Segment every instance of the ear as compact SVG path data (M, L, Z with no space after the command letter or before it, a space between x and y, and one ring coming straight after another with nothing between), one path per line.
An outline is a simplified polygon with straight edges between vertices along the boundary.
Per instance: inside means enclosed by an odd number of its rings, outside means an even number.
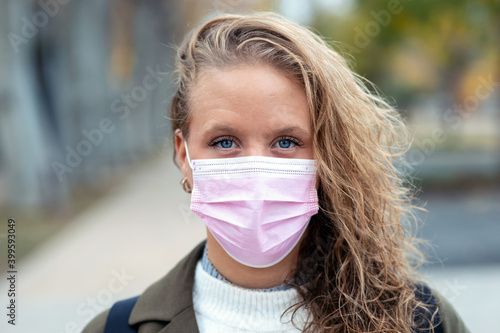
M176 129L174 133L175 135L175 149L178 163L182 173L184 177L188 176L189 174L187 168L190 167L186 164L188 164L185 146L184 145L184 138L181 130L180 129Z

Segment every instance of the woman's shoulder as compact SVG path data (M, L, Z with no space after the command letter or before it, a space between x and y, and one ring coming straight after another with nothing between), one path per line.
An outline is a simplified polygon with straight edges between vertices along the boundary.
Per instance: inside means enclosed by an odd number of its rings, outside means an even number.
M109 309L104 311L92 319L86 326L83 330L82 333L104 333L105 329L105 327L108 315L110 310Z
M456 310L453 306L439 291L432 287L429 287L432 293L436 300L440 317L442 327L444 333L470 333L469 329L468 329L460 316Z

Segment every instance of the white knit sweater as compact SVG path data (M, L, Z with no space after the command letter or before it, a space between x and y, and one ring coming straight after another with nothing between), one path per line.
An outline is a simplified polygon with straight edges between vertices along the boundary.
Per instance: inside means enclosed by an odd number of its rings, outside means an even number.
M297 302L298 292L292 288L286 290L270 291L266 292L243 288L229 283L212 276L204 270L199 261L195 271L195 280L193 292L193 299L194 309L198 326L201 333L209 332L214 333L281 332L300 332L290 322L291 315L290 311L280 320L281 316L289 306ZM307 317L306 310L302 308L297 312L294 321L299 327L303 327Z

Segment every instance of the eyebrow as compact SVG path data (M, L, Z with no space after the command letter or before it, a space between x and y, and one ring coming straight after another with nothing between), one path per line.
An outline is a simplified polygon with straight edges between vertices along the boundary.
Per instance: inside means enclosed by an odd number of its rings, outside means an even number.
M290 126L288 127L284 127L277 130L276 132L296 132L304 135L308 135L308 132L302 128L297 126Z
M238 134L241 132L239 130L233 127L226 125L215 125L215 126L208 128L207 132L219 131L224 132L230 132ZM275 132L279 133L288 132L294 132L299 133L304 135L308 135L308 132L302 128L298 126L290 126L286 127L280 128L274 131Z
M208 128L207 132L208 131L221 131L230 132L239 133L239 129L238 131L237 129L227 125L215 125L215 126Z

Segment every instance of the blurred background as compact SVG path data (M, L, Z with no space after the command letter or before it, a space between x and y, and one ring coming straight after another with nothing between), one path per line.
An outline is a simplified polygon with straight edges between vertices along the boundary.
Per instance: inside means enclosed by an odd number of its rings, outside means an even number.
M428 250L429 262L422 270L436 288L453 303L472 331L500 332L500 287L500 11L499 0L447 0L431 1L391 0L268 0L107 0L90 1L76 0L4 1L0 13L0 269L7 271L7 219L16 220L17 326L7 325L4 314L0 326L4 332L79 332L92 317L119 299L135 295L164 274L197 243L205 238L204 225L189 209L189 196L180 189L181 174L172 162L173 151L167 107L174 92L171 81L175 48L189 29L220 12L276 11L320 34L348 59L355 71L373 82L400 111L407 121L414 141L406 157L413 168L409 174L420 189L419 198L429 212L419 214L423 222L418 234L433 244ZM1 282L0 303L7 305L7 285Z

